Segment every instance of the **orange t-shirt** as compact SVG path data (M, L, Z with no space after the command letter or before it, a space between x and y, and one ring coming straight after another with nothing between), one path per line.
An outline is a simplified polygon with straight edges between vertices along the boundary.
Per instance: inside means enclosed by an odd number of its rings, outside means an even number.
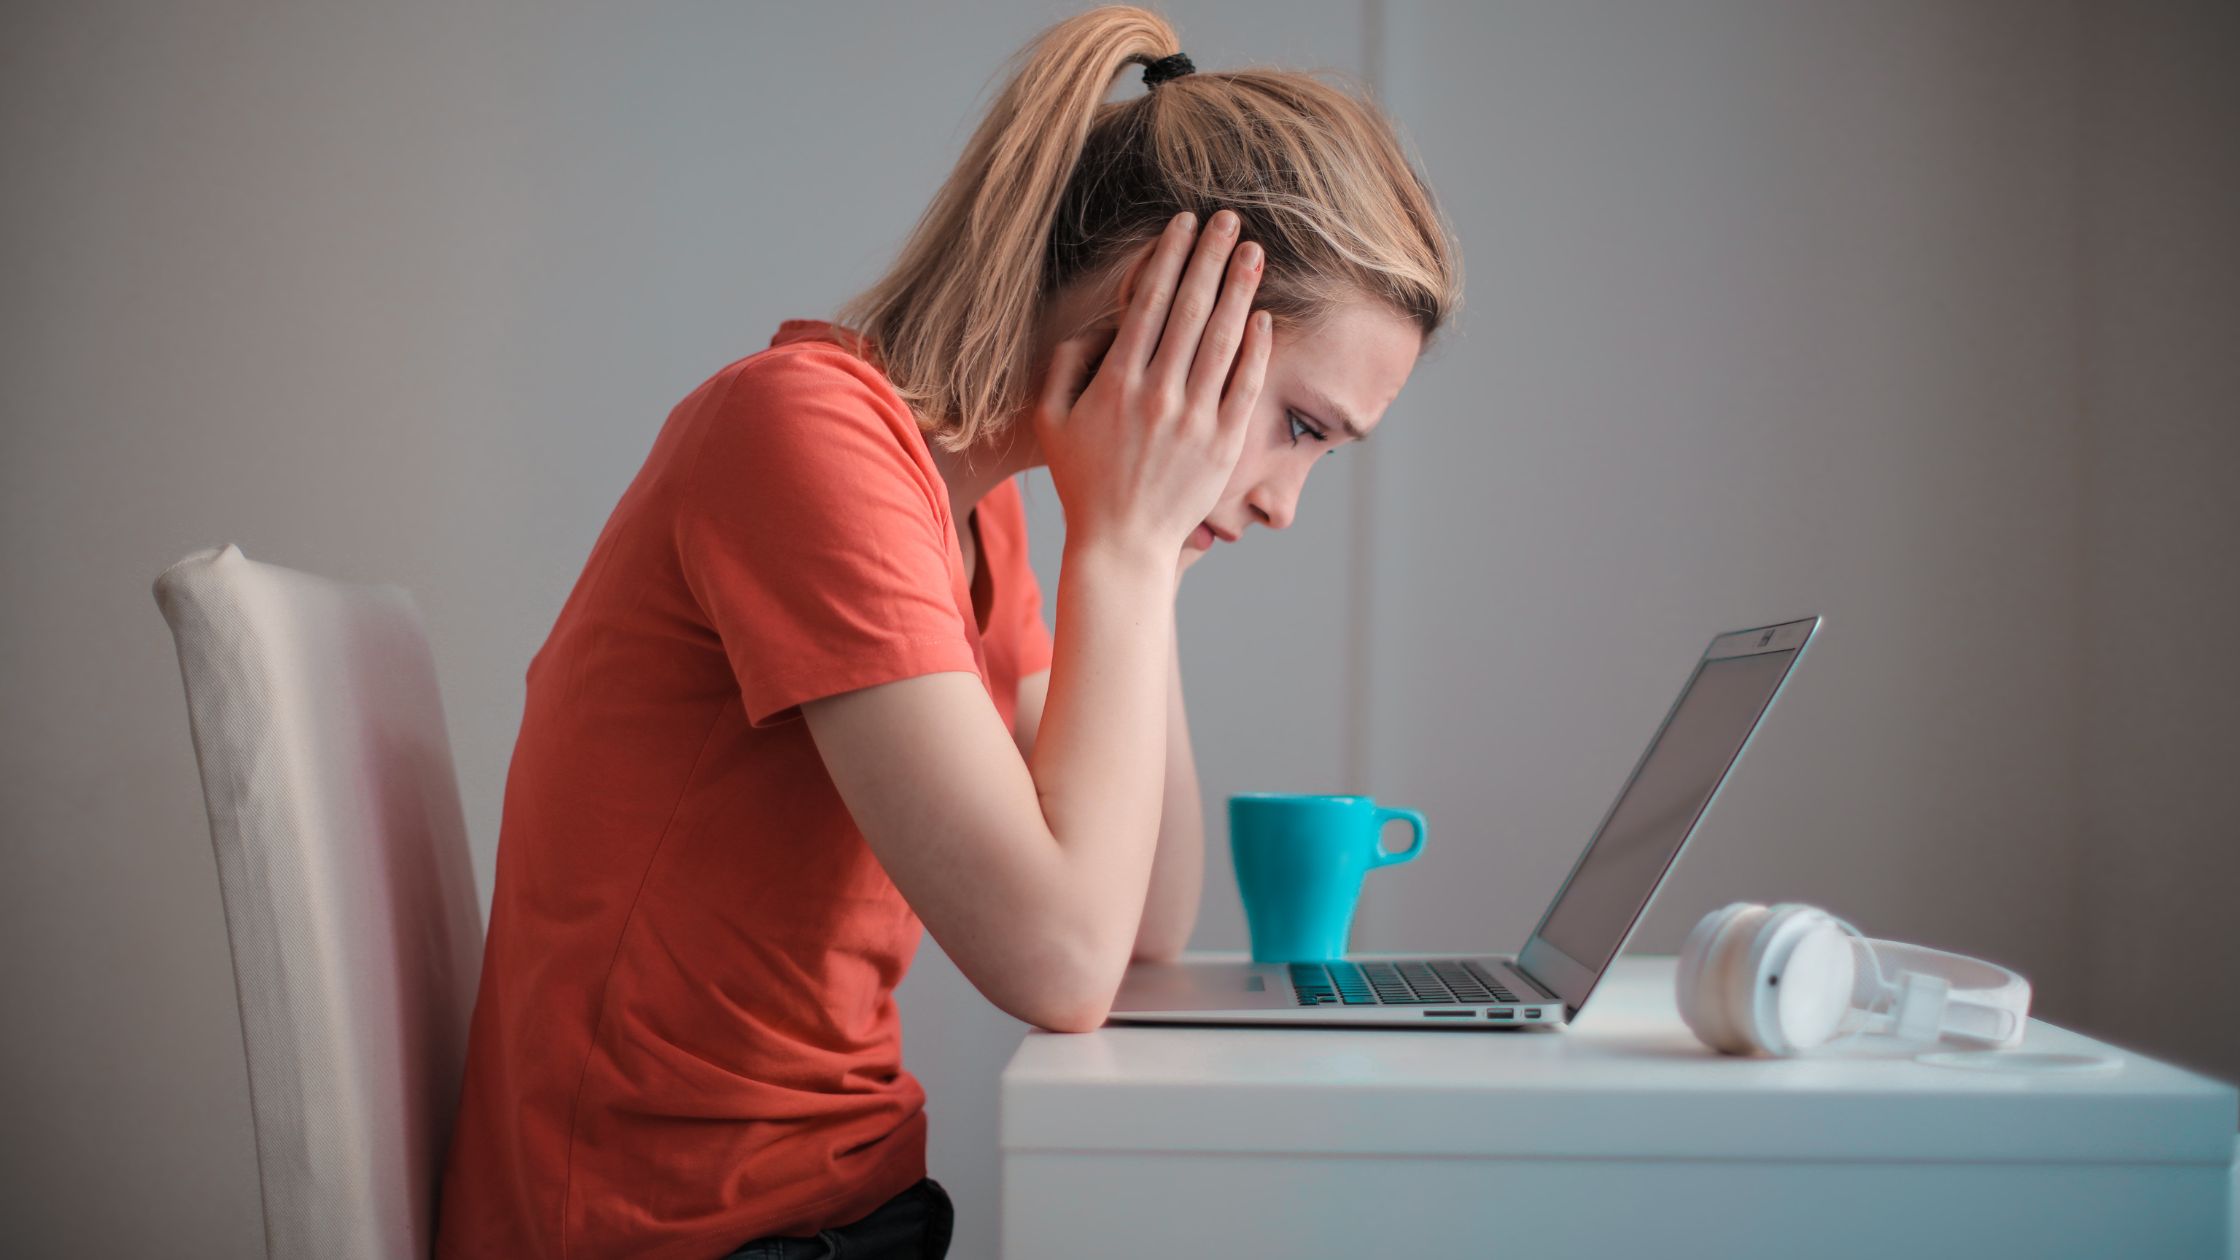
M1052 660L1016 482L1005 482L976 505L979 580L969 581L944 485L913 416L875 361L849 352L824 320L787 320L767 348L723 368L676 406L600 535L546 642L528 665L525 711L506 786L494 896L459 1112L440 1196L440 1256L714 1257L763 1234L804 1234L858 1218L925 1175L923 1089L903 1068L894 993L923 929L856 829L798 714L801 702L942 670L978 673L1007 726L1013 722L1018 682Z

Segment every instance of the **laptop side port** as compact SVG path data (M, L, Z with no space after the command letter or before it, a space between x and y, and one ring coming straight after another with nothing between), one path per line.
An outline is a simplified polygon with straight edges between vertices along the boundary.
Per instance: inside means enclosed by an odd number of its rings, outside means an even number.
M1514 1008L1502 1007L1488 1011L1488 1019L1510 1019L1514 1017Z
M1464 1010L1427 1010L1422 1013L1427 1018L1471 1018L1475 1012Z
M1542 1013L1541 1008L1527 1008L1523 1010L1523 1016L1528 1019L1537 1019L1541 1017Z

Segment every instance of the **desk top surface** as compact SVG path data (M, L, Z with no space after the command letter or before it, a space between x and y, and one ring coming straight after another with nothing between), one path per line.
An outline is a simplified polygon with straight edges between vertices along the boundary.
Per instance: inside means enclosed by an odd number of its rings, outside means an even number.
M1678 1016L1671 957L1621 957L1568 1031L1112 1026L1081 1035L1029 1034L1002 1077L1005 1149L1142 1149L1638 1157L2048 1159L2231 1162L2240 1100L2232 1086L2033 1019L2020 1050L2110 1057L2113 1068L2045 1074L1955 1069L1915 1061L1924 1048L1872 1038L1794 1058L1740 1058L1714 1054L1695 1040Z

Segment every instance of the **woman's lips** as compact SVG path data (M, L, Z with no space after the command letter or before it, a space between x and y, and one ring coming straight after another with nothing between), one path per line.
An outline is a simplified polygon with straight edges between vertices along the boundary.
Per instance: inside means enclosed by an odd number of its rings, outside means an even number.
M1208 550L1217 539L1207 524L1201 523L1193 533L1189 540L1190 545L1203 550Z

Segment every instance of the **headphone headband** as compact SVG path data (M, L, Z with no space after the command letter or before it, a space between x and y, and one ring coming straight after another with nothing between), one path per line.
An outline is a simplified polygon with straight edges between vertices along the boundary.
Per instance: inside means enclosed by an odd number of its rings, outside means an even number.
M1913 944L1863 937L1858 940L1871 950L1876 962L1902 976L1908 972L1937 977L1950 985L1940 1031L1945 1034L2007 1047L2019 1042L2025 1030L2032 990L2029 981L2013 970L1984 960Z

